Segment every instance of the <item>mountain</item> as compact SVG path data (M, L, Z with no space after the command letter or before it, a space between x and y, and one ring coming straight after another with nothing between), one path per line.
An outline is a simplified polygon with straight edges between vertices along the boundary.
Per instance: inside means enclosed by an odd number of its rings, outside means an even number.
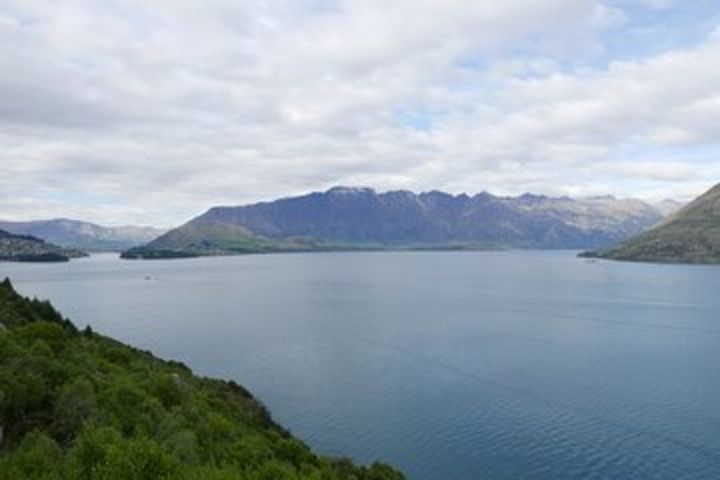
M668 216L673 214L683 208L687 204L674 199L668 198L652 204L655 208L661 212L664 216Z
M87 222L67 219L54 219L34 221L20 222L0 221L0 228L8 232L20 235L29 235L40 238L64 247L79 249L87 251L120 251L149 242L163 234L165 230L149 227L133 226L107 227Z
M199 218L179 228L174 229L161 236L147 245L131 249L122 253L122 258L180 258L204 255L219 255L247 253L264 253L288 251L309 251L317 249L317 245L297 239L272 239L254 235L242 226L224 222Z
M7 279L0 283L0 472L1 479L46 480L53 479L82 480L170 479L187 480L211 479L378 480L403 480L404 476L387 465L376 463L369 467L359 466L346 459L336 460L317 455L272 419L267 409L247 390L233 381L228 382L197 376L183 363L164 360L93 332L89 326L80 331L46 302L19 296Z
M612 248L586 253L582 256L617 260L674 263L720 263L720 183L671 216L667 221L656 227Z
M663 216L657 209L639 200L596 197L575 200L567 197L557 198L528 194L517 197L500 197L485 193L474 195L452 195L437 191L417 194L407 191L376 192L369 188L334 187L325 192L316 192L301 196L237 207L215 207L144 246L123 253L123 258L157 258L194 255L211 255L279 251L375 249L469 249L514 247L521 248L587 248L608 245L638 233L662 220Z
M49 243L37 238L27 235L18 235L12 234L0 229L0 261L44 262L52 262L67 261L71 258L86 256L84 252L74 249L65 248Z

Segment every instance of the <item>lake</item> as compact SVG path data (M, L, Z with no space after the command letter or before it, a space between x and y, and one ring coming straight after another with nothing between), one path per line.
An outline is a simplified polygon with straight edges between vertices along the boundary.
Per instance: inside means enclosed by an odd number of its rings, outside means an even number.
M189 365L197 373L235 380L249 388L269 407L276 419L320 453L352 457L364 463L378 458L400 467L411 480L586 479L720 479L720 267L652 265L585 261L568 252L513 252L397 252L282 254L162 261L122 261L111 255L98 255L64 264L0 264L0 276L9 275L20 293L48 298L75 323Z

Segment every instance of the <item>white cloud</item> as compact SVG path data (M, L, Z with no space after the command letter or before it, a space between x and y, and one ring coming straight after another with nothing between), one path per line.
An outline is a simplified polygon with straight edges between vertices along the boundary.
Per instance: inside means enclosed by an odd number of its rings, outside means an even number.
M451 1L309 0L175 2L8 0L0 8L0 180L0 217L76 216L102 222L176 223L213 205L239 203L343 184L369 184L378 188L446 189L471 191L650 194L667 187L669 193L707 186L688 172L699 170L720 174L710 162L720 130L715 120L720 112L720 42L711 35L700 45L644 59L597 64L594 60L607 56L604 33L622 27L628 20L622 10L599 0L506 0L502 2ZM613 192L592 191L609 185Z

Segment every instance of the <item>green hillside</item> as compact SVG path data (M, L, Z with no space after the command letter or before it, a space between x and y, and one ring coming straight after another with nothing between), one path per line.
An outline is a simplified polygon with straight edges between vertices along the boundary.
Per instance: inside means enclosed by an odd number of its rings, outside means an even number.
M272 420L267 410L244 388L232 382L197 377L183 364L163 360L95 333L89 328L80 331L48 303L21 297L13 289L8 279L0 284L0 480L40 479L135 480L179 479L184 480L402 480L403 475L382 463L362 468L347 460L333 460L316 455Z
M178 258L211 255L220 255L290 251L305 251L314 249L312 245L294 239L270 239L254 235L243 227L217 221L195 221L166 233L145 246L137 247L123 252L122 258L131 259L144 258L148 259L159 258Z
M720 183L674 215L666 222L613 248L596 252L587 252L584 256L617 260L674 263L720 263Z

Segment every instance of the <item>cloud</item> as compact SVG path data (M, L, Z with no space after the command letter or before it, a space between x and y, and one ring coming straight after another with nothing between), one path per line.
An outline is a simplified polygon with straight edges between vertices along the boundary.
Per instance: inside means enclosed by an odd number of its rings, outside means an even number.
M675 0L636 0L641 4L650 8L657 9L663 9L670 8L675 2Z
M609 193L636 195L683 192L708 186L692 172L720 173L712 166L720 127L720 41L708 32L700 43L647 57L614 59L623 53L608 50L607 37L632 26L622 2L591 0L506 0L502 2L447 1L307 0L175 2L9 0L0 9L0 178L0 218L74 216L107 223L179 223L215 204L236 204L343 184L368 184L378 188L443 189L472 192ZM671 6L652 1L650 7Z

